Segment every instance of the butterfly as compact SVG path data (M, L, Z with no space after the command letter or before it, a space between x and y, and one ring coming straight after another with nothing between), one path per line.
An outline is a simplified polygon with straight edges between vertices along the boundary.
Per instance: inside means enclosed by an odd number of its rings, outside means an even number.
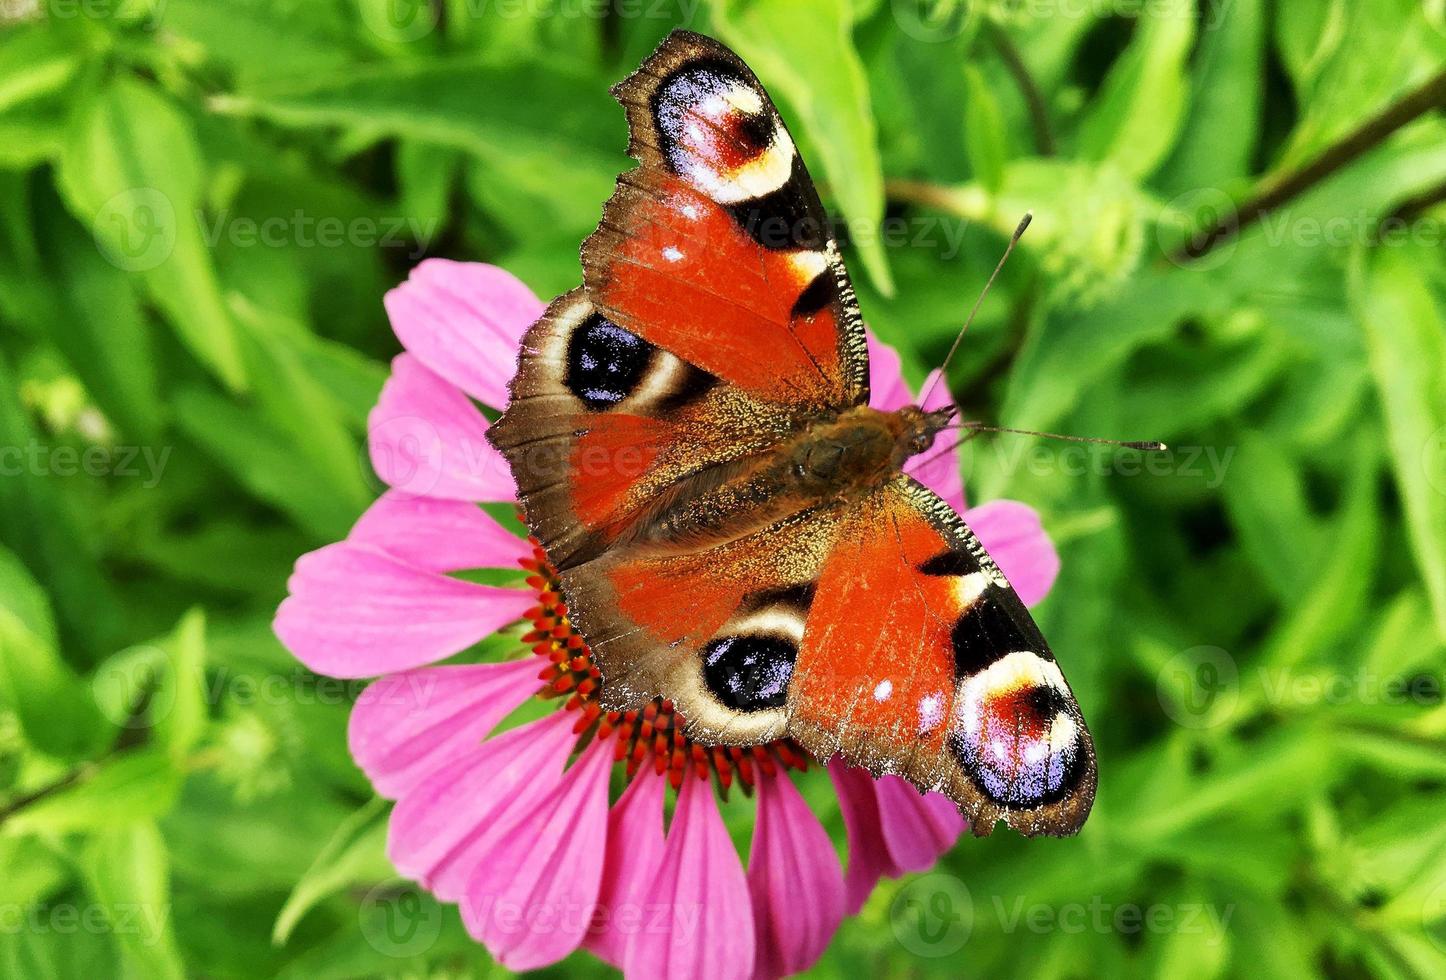
M627 112L634 169L621 175L596 231L582 244L583 286L555 300L523 338L509 406L488 435L513 470L525 519L557 569L571 620L588 643L602 674L601 703L612 711L669 698L687 720L689 736L706 745L753 745L788 736L821 760L835 756L949 796L982 836L1001 820L1022 834L1072 835L1088 816L1096 786L1096 752L1075 698L1026 606L954 508L901 470L950 424L954 410L869 408L867 341L859 305L814 185L779 112L752 71L728 47L700 34L676 30L614 93Z

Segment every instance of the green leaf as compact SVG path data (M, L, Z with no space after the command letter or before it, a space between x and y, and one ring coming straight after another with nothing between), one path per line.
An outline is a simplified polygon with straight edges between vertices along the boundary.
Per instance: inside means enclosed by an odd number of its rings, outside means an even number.
M19 399L18 386L0 353L0 457L6 472L0 480L0 539L15 552L49 593L52 607L59 616L62 643L74 641L76 649L62 648L80 662L97 660L119 629L119 612L109 583L101 574L95 558L95 542L83 535L69 499L63 495L53 466L49 465L48 443L42 443Z
M1166 0L1143 6L1131 44L1111 68L1096 99L1080 127L1079 155L1085 159L1110 162L1132 177L1141 178L1153 173L1174 145L1188 104L1187 61L1195 34L1195 0Z
M997 194L1003 185L1005 165L1007 161L1008 141L1004 119L993 90L978 69L973 66L966 66L967 98L965 109L965 140L971 167L979 183L992 194Z
M1369 253L1358 252L1351 267L1352 300L1368 344L1371 367L1385 420L1393 467L1405 508L1412 552L1434 609L1438 633L1446 639L1446 317L1430 286L1425 266L1429 262L1439 267L1439 255L1398 247L1383 247Z
M165 843L153 822L137 822L103 829L88 842L80 860L92 899L103 910L127 964L142 976L180 980L187 976L171 926L172 903L169 860Z
M183 343L230 388L240 390L247 386L237 329L225 306L213 261L205 246L199 217L203 196L203 163L190 123L178 108L146 84L122 77L114 81L77 117L60 160L59 185L74 215L91 229L104 256L119 268L141 274Z
M552 210L591 227L619 172L626 168L623 114L598 79L540 63L515 64L504 69L460 60L403 62L334 76L323 76L324 81L266 95L219 97L212 107L226 113L263 118L293 128L343 127L382 136L395 136L462 150L478 158L498 181L497 173L526 178L534 187L547 191ZM516 189L509 185L493 189L501 196L491 206L525 216L534 228L540 224L536 211L507 201Z
M204 610L195 607L185 615L165 644L169 667L161 677L159 687L154 696L158 702L167 705L168 711L157 722L157 733L160 742L179 763L200 740L208 719L204 672L206 659L206 618Z
M61 833L94 831L158 817L171 809L180 791L182 776L166 753L148 749L130 751L81 770L72 783L17 812L5 824L12 831Z
M785 103L817 158L805 160L819 169L846 218L860 230L856 240L866 274L881 293L891 295L895 288L885 252L876 232L884 213L884 182L867 78L852 39L852 11L846 0L796 0L785 5L725 0L712 8L720 38L738 51L768 87L771 95Z
M1294 603L1319 571L1318 559L1325 545L1318 522L1310 510L1298 460L1282 454L1278 447L1251 433L1240 434L1233 475L1223 483L1224 502L1243 549L1281 602Z
M386 880L393 873L385 852L386 845L388 804L380 799L374 799L345 820L298 882L279 914L273 932L273 942L281 946L288 942L296 926L307 913L328 897L352 885Z
M55 269L57 308L48 323L50 334L101 409L126 433L150 441L158 440L163 416L151 328L127 276L102 258L93 241L63 212L46 215L42 228L46 259Z
M343 538L362 507L357 501L340 501L309 458L302 453L288 435L251 412L210 391L199 388L183 388L175 397L178 425L221 464L241 486L257 497L292 517L298 525L319 540L333 540ZM360 450L354 458L357 474L367 464Z
M81 66L81 53L68 46L58 35L39 29L15 31L5 38L5 59L0 64L0 114L27 101L57 92L69 82Z
M1250 174L1263 111L1265 10L1263 0L1235 0L1227 4L1205 4L1206 16L1220 19L1202 34L1190 80L1191 101L1182 132L1158 182L1176 194L1198 188L1224 188Z
M56 758L71 760L89 757L99 750L107 731L88 689L56 652L54 631L43 594L13 554L0 547L0 696L16 713L24 739L39 751Z

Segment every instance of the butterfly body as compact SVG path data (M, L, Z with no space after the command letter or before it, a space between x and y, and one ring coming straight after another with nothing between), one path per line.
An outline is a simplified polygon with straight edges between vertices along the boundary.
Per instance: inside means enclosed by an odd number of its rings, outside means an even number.
M1096 784L1093 745L1078 706L1032 618L982 545L951 507L903 471L951 421L954 411L870 407L867 340L848 275L810 178L777 111L753 73L727 47L681 30L615 91L627 111L637 169L621 176L598 229L583 245L584 286L557 299L524 337L509 408L488 434L510 463L528 523L559 571L570 615L602 671L604 706L631 709L659 696L675 702L692 736L705 744L749 745L790 736L821 760L835 755L949 795L983 835L1000 819L1024 833L1072 834L1089 812Z

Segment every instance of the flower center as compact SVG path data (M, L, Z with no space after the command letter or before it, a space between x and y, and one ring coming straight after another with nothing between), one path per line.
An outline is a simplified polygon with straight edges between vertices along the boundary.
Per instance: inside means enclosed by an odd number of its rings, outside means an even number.
M572 625L560 589L558 576L536 539L531 539L533 555L518 562L529 573L526 584L538 594L539 603L525 613L533 628L523 636L523 642L531 645L533 653L547 661L538 678L544 683L537 696L547 699L565 699L564 708L580 715L574 727L580 743L594 739L614 739L614 760L623 764L629 780L648 764L660 775L666 773L675 790L690 771L699 778L715 777L724 796L736 779L745 793L751 793L757 769L771 776L778 766L806 771L810 756L790 738L752 746L703 746L684 734L685 721L669 700L656 699L640 710L603 712L597 696L603 680L586 642Z

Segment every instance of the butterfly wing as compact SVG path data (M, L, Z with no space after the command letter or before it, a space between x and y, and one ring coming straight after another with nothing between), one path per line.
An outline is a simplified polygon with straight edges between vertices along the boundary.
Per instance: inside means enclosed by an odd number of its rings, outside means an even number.
M1096 776L1093 742L1073 694L1029 612L973 532L946 502L906 475L899 477L848 513L833 549L819 571L814 599L790 684L788 733L821 759L838 752L873 771L900 774L921 788L945 792L969 816L976 833L987 834L999 818L1023 834L1070 834L1081 826L1092 805Z
M525 336L509 409L488 434L509 459L529 523L560 572L569 608L603 672L607 707L634 707L655 696L673 699L700 741L748 745L791 734L822 759L835 753L950 795L986 834L1001 817L1024 833L1070 833L1082 823L1093 797L1095 756L1075 701L1023 605L956 513L922 487L902 476L862 501L837 502L779 516L752 533L654 548L636 536L684 484L692 495L732 485L741 468L819 416L868 401L867 345L852 289L812 184L777 111L750 70L725 47L690 32L677 32L616 92L628 111L636 170L622 176L597 232L583 246L585 286L556 300ZM694 507L682 531L704 527L714 514Z
M901 775L922 789L941 791L961 806L978 834L988 833L1000 818L1023 834L1068 834L1077 830L1090 810L1096 781L1093 743L1072 692L1028 611L977 538L947 503L905 475L860 501L824 507L790 517L756 534L691 554L644 555L623 550L562 576L574 615L607 679L603 697L618 705L661 694L675 701L693 736L708 744L754 744L789 735L822 760L838 754L873 771Z
M759 399L818 408L842 408L868 401L866 337L850 280L811 179L788 130L757 77L735 54L711 38L676 30L641 68L613 91L628 112L631 153L641 166L621 176L598 229L582 248L587 291L605 317Z
M774 105L753 73L727 48L704 36L677 30L615 93L628 112L631 152L641 166L621 176L598 229L582 246L585 286L557 300L525 336L510 408L489 435L509 459L529 522L560 569L580 565L621 544L647 508L680 479L706 471L725 479L729 465L771 446L818 414L868 402L867 342L853 289L812 182Z

